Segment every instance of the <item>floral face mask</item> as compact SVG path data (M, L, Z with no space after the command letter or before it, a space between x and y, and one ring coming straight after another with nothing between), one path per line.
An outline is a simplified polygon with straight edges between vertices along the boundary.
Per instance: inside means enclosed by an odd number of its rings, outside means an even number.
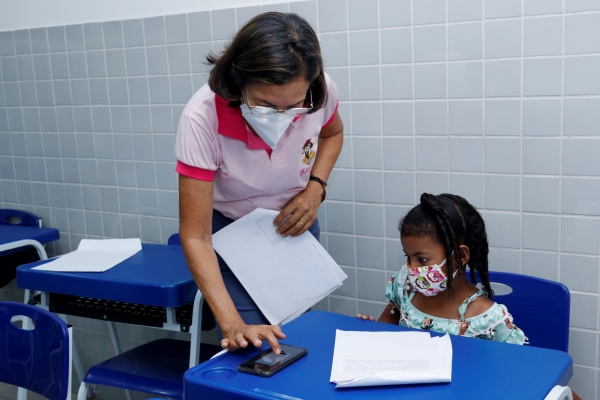
M442 270L442 266L446 264L446 259L439 265L435 264L431 266L412 267L408 267L408 278L413 289L428 297L435 296L447 289L447 275ZM458 270L454 272L453 277L455 277Z

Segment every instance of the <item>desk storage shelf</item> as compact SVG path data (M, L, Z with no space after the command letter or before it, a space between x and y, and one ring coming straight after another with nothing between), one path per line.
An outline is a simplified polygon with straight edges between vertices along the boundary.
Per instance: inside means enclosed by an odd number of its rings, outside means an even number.
M163 307L152 306L134 303L114 301L96 298L50 293L49 298L49 311L56 313L101 320L162 328L167 322L167 309ZM181 332L189 332L192 323L193 307L193 301L175 308L175 322L180 325ZM203 307L202 330L211 330L216 326L210 309L205 301ZM41 304L41 295L37 294L29 304L36 305Z

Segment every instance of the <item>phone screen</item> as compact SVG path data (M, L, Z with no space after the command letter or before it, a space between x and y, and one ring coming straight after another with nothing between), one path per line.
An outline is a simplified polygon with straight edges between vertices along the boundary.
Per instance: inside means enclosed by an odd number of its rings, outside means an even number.
M271 349L267 350L247 361L239 365L239 370L243 372L248 372L263 375L269 375L283 368L289 364L305 355L308 351L303 348L281 344L281 354L274 354Z
M280 354L271 353L264 356L255 361L256 364L264 365L269 367L275 365L288 358L292 355L288 353L286 353L282 350Z

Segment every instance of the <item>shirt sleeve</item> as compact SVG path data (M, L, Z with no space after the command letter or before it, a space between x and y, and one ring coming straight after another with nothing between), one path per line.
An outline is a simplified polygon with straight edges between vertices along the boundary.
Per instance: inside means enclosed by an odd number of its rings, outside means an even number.
M176 139L176 156L178 161L176 171L180 174L196 179L210 181L214 180L214 175L219 165L218 148L214 138L208 132L195 121L185 114L182 114L179 123Z
M327 101L323 107L324 111L324 119L322 124L322 128L325 128L333 122L339 103L337 87L331 78L325 73L326 82L327 86Z

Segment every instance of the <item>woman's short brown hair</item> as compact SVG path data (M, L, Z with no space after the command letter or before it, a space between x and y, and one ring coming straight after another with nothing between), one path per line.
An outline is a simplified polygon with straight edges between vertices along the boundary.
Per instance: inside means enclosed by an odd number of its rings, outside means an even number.
M317 35L306 20L293 13L268 12L256 16L242 27L220 56L211 53L207 58L207 62L213 65L208 81L211 90L230 102L230 106L240 106L241 89L251 83L261 83L279 85L288 83L302 76L310 83L313 105L311 112L317 111L325 104L327 97L327 90L320 48Z

